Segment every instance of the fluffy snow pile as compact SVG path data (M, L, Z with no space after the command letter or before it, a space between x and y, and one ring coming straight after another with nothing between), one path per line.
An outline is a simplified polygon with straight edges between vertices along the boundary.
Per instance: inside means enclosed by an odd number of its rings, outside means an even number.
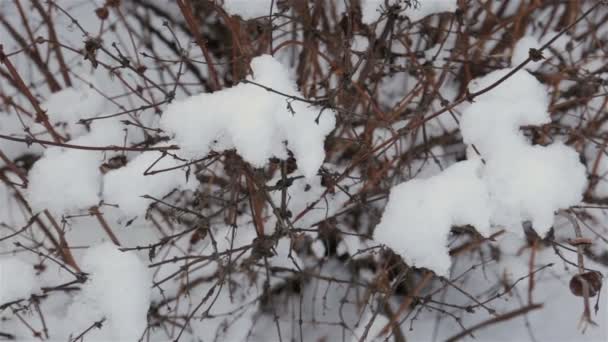
M412 0L412 6L406 9L404 13L411 21L416 22L430 15L446 12L454 12L457 8L457 0L418 0L417 2ZM361 4L362 14L362 22L369 24L378 20L382 12L381 8L385 5L385 0L362 0ZM405 2L398 0L390 0L389 4L402 4Z
M492 90L476 98L474 103L465 110L460 122L460 127L465 143L476 146L485 165L474 152L469 153L470 160L455 164L438 175L425 180L411 180L392 189L386 209L375 233L376 240L390 247L398 253L410 264L431 269L441 275L447 275L451 263L445 244L451 226L471 224L482 234L487 234L490 225L502 226L510 231L522 234L521 222L529 219L539 234L546 234L553 224L554 212L580 202L586 183L585 168L580 162L577 152L559 142L546 146L532 146L518 128L525 125L540 125L551 121L547 112L548 98L542 86L532 75L520 71ZM483 89L506 75L511 70L507 69L493 72L472 82L469 88L471 92Z
M109 242L88 250L82 261L83 270L89 274L89 278L82 288L82 292L75 298L68 310L66 319L70 321L68 331L78 331L73 328L78 327L83 330L95 322L105 318L104 329L91 331L92 340L136 341L141 337L147 325L147 314L150 303L151 289L151 276L145 264L132 252L122 252Z
M57 299L54 305L66 305L59 315L47 316L47 324L53 328L52 332L58 336L67 336L87 330L95 322L102 322L103 329L92 329L86 336L87 341L138 341L147 327L147 316L151 294L151 275L146 266L134 252L120 252L111 242L89 248L80 261L81 269L88 274L88 279L81 287L81 291L73 298ZM33 265L14 257L0 259L0 304L22 299L27 300L33 294L41 295L40 287L44 282L44 276L37 277ZM59 274L53 274L51 278L60 278ZM56 284L56 279L49 284Z
M293 152L298 164L298 169L308 178L315 176L325 157L324 146L325 136L335 127L335 115L332 111L312 106L304 102L296 100L287 103L285 96L268 91L255 84L242 83L234 87L210 94L204 93L170 105L161 121L161 128L173 135L176 142L188 157L203 157L211 150L235 149L248 162L257 167L264 166L270 157L287 158L287 148ZM287 95L301 97L294 82L289 78L289 70L268 54L252 59L251 66L254 75L249 80Z
M572 149L558 142L548 146L531 146L520 130L519 126L544 124L551 122L547 110L549 101L542 85L532 76L526 72L518 72L496 88L476 98L475 103L464 112L460 125L465 143L475 145L486 162L484 176L491 198L493 209L493 223L504 226L516 232L522 232L518 224L524 220L531 220L538 234L544 234L552 227L554 211L574 205L582 200L582 193L586 185L585 166L580 163L578 153ZM493 72L473 83L470 89L474 92L487 87L507 74L510 69Z
M489 159L485 171L485 180L492 198L494 224L501 225L521 234L519 223L523 220L530 220L538 234L545 235L553 225L555 211L580 203L586 184L586 179L583 166L579 161L578 154L572 149L559 142L547 147L537 146L531 147L494 159Z
M54 212L66 212L92 206L99 202L99 188L101 177L101 173L98 167L101 158L98 153L88 151L72 150L66 150L59 148L50 148L45 151L44 155L33 167L29 175L30 181L28 187L27 198L33 209L38 211L48 209ZM63 195L59 198L57 194ZM49 179L52 175L54 179Z
M324 140L335 124L335 113L298 100L287 102L285 96L268 91L257 85L244 83L212 94L203 93L169 105L160 123L162 128L174 138L174 142L180 147L179 156L194 158L204 157L212 150L235 149L248 162L257 167L263 167L270 157L288 158L287 148L293 152L297 160L299 170L309 179L315 176L325 157ZM153 151L138 154L124 167L102 174L99 167L105 160L119 153L110 151L101 152L53 147L45 150L44 154L29 173L28 200L36 211L47 209L59 214L88 208L98 204L100 200L113 204L118 204L123 214L129 216L142 215L152 200L141 197L145 195L161 197L175 188L190 188L193 183L187 183L185 175L178 170L181 163L169 155L161 158L161 153ZM287 95L301 97L286 68L270 55L254 58L251 64L254 75L250 80ZM69 142L73 145L92 146L123 145L125 128L116 120L92 121L91 131ZM89 102L98 100L89 96L75 96L82 93L76 90L68 90L51 96L47 103L55 104L68 98L74 100L74 110L68 110L65 119L69 122L88 115L85 109L92 106ZM143 173L154 163L153 170L176 169L147 176Z
M34 210L39 211L47 209L57 213L63 213L85 208L98 204L101 197L102 175L99 167L104 160L112 156L113 152L103 152L55 147L46 149L42 158L35 163L28 176L29 182L28 189L26 194L29 202ZM124 134L118 122L109 120L101 120L92 122L91 132L68 142L73 145L92 146L105 146L113 144L119 145Z
M486 186L478 174L481 168L481 161L477 159L454 164L438 175L427 179L415 179L401 184L393 188L381 222L376 229L375 239L392 247L408 261L414 264L430 268L441 274L447 274L450 265L450 261L447 248L444 243L451 225L473 224L482 233L488 233L490 216L489 197ZM407 231L407 236L401 237Z
M80 87L82 88L69 87L53 94L40 106L48 112L49 119L52 123L65 125L65 131L73 138L86 133L85 126L77 123L81 119L94 116L102 112L105 99L101 95L90 88Z
M466 109L460 122L460 127L464 142L470 145L474 144L484 159L497 157L516 148L524 148L530 146L520 131L520 127L526 125L541 125L551 121L547 112L549 101L546 91L542 85L526 72L518 72L497 87L475 98L475 102ZM472 81L469 87L470 92L476 92L489 86L504 77L511 70L503 69L491 73L481 78Z

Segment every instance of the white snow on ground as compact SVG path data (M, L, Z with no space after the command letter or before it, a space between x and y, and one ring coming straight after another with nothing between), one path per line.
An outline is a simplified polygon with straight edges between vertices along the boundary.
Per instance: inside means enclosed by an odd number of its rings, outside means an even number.
M9 302L22 299L28 299L37 289L36 283L37 284L35 272L32 265L23 261L16 257L4 257L0 259L0 305Z

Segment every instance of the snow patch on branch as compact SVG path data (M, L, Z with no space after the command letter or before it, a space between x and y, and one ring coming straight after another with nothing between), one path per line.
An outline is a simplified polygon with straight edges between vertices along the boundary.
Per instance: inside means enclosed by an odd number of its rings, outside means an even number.
M86 133L85 126L77 122L82 119L89 117L94 117L102 112L105 100L102 96L91 88L81 87L72 87L66 88L53 94L40 106L47 111L50 121L56 126L61 123L66 128L63 130L73 138Z
M159 199L175 188L185 189L194 184L190 178L187 183L185 173L179 169L174 169L185 163L179 161L168 155L164 156L160 152L150 151L139 155L132 160L124 167L108 172L104 178L103 191L104 200L108 203L118 205L122 213L130 217L142 215L154 199L142 197L147 195ZM150 172L157 171L164 171L150 175L145 175L146 171ZM162 170L173 169L168 171Z
M151 276L146 266L134 252L121 252L112 243L106 243L89 249L85 255L82 262L83 270L89 274L89 279L82 288L82 292L77 296L68 310L66 320L71 323L65 326L72 331L76 328L85 329L95 321L99 321L102 317L106 318L101 330L93 329L90 336L94 340L137 341L142 335L147 326L147 314L150 303L151 291Z
M324 146L325 136L335 127L335 115L333 111L314 106L298 100L292 100L283 95L268 91L258 85L247 83L242 83L233 87L209 94L203 93L169 105L160 123L163 130L174 135L174 139L186 155L193 158L207 155L210 150L223 150L235 148L244 159L255 167L263 167L271 157L287 158L287 148L293 152L298 163L298 167L308 179L315 176L325 157ZM295 84L289 77L289 70L268 54L252 59L251 66L254 75L249 80L289 96L302 97Z
M449 271L450 261L446 245L449 228L455 225L472 224L483 233L489 232L490 218L489 195L485 184L478 174L482 165L480 160L470 160L454 164L436 176L425 179L415 179L401 184L391 189L389 200L380 224L376 228L375 239L402 255L406 262L421 267L426 267L444 275Z
M26 195L30 204L35 211L40 211L47 209L59 214L67 213L97 205L100 199L103 176L99 168L104 159L109 158L118 152L107 151L103 152L52 147L45 150L44 155L33 166L28 175L29 183ZM99 120L92 123L91 132L69 142L71 145L96 146L110 145L123 140L123 131L118 122L111 120Z
M475 147L483 159L483 164L477 153L470 149L469 160L457 163L435 176L424 180L414 179L392 188L383 217L375 231L375 239L391 248L412 265L429 268L440 275L447 275L451 264L446 245L446 240L451 227L457 225L472 225L482 234L488 234L490 226L502 226L507 230L523 235L521 222L529 220L540 235L546 234L552 228L555 211L580 203L587 182L585 168L581 163L577 152L560 142L548 146L532 145L519 129L525 125L541 125L551 121L547 112L548 98L544 87L532 76L526 72L518 72L491 90L479 96L464 112L460 122L460 127L465 143ZM469 87L471 94L493 84L509 73L511 68L493 72L472 82Z

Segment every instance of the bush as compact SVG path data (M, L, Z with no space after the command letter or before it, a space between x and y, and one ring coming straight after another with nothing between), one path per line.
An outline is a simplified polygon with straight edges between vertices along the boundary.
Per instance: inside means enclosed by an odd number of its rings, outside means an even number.
M608 194L606 60L608 10L602 1L326 0L215 0L49 1L0 1L0 338L10 340L113 341L291 341L522 340L608 340L602 283L608 263Z

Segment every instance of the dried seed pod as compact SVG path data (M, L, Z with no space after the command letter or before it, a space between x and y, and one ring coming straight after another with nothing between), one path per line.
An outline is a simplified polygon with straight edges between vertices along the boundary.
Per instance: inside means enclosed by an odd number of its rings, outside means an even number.
M84 59L90 61L93 68L97 68L98 64L96 57L97 50L101 48L101 43L102 45L101 39L97 38L90 38L85 41L84 51L83 49L83 51Z
M602 276L600 272L593 271L589 271L582 274L578 274L572 277L569 286L572 293L576 296L580 297L584 296L584 287L588 286L589 297L594 297L600 291L602 284Z
M97 16L100 20L105 20L108 18L109 14L107 7L103 6L105 7L100 7L95 10L95 12Z
M543 52L539 50L534 48L530 48L529 51L529 58L533 61L539 61L543 59L544 59L544 57L542 53Z
M204 240L207 234L207 230L208 231L206 227L204 228L202 227L194 231L190 238L190 244L193 245L199 242L199 241Z

